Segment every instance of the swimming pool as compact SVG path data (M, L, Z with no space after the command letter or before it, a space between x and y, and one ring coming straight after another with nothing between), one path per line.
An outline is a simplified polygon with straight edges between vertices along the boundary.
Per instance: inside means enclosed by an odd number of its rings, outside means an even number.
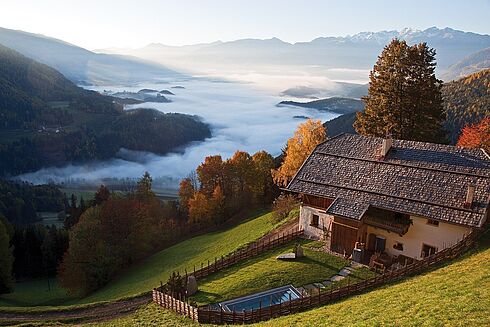
M223 310L228 312L237 311L248 311L262 307L262 308L300 298L300 293L292 284L250 295L218 303Z

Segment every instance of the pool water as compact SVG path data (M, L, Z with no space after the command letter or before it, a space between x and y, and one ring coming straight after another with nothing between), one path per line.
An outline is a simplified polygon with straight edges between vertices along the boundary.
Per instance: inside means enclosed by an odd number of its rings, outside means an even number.
M300 296L300 292L292 285L288 285L272 289L251 295L218 303L219 305L224 311L232 312L233 311L248 311L270 306L271 305L287 302L290 300L298 299Z

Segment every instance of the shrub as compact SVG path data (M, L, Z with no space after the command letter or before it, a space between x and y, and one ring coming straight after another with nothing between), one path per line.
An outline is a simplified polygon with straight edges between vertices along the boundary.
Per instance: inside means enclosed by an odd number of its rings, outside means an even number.
M282 194L274 200L273 207L273 221L278 222L282 220L287 217L292 210L296 208L299 204L299 200L296 196L289 194Z

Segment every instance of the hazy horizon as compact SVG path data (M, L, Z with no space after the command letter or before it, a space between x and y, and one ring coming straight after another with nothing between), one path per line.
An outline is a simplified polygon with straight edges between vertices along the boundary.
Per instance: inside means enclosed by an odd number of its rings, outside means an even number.
M249 1L240 3L221 0L207 1L187 1L183 3L168 1L142 0L137 3L111 0L102 2L92 0L67 2L56 0L42 1L20 0L1 4L0 20L2 27L50 36L91 50L105 48L137 48L153 43L178 46L214 42L220 40L224 42L247 38L268 39L275 37L290 43L310 41L318 37L327 36L335 37L353 35L362 32L373 32L408 28L420 30L435 26L439 28L449 27L455 29L482 34L490 34L490 21L486 18L490 9L490 2L486 0L471 1L413 1L401 10L393 10L393 2L386 0L365 2L357 1L325 1L311 0L298 2L292 1Z

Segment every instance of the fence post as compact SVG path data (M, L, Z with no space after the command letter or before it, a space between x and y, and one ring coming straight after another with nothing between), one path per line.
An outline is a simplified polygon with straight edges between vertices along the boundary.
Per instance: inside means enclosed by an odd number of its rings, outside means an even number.
M223 321L223 309L221 305L220 307L220 322L222 325Z

